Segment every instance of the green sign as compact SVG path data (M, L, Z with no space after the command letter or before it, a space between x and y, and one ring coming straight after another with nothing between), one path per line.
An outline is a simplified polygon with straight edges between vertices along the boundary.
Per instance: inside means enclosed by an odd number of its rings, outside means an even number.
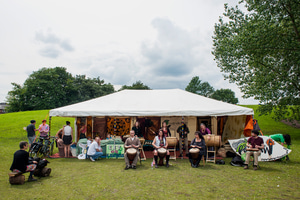
M106 158L124 158L124 145L122 144L110 144L106 145Z

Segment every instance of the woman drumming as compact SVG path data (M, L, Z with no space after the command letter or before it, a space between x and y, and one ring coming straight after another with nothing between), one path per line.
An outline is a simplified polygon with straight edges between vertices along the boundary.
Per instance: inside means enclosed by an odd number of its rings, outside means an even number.
M138 138L143 137L142 131L140 125L140 124L137 120L135 123L135 126L132 127L132 131L133 129L135 133L135 136L140 137Z
M80 136L79 139L86 138L86 133L87 129L85 124L83 123L81 123L81 127L79 131L80 132Z
M163 132L165 138L166 137L170 137L171 135L169 128L167 125L166 121L164 121L162 125L162 128L161 128Z
M154 152L155 168L158 168L158 152L157 150L161 148L163 148L167 149L168 144L164 135L162 129L160 129L158 134L154 139L152 144L155 149ZM170 154L168 150L167 150L166 161L166 167L169 167L169 160Z
M195 165L193 164L193 160L191 156L191 154L189 154L189 159L191 163L191 166L195 168L199 166L200 161L201 161L203 155L204 157L206 149L205 146L205 141L201 133L202 132L196 131L195 133L195 137L192 141L190 145L191 148L198 148L200 150L198 158Z

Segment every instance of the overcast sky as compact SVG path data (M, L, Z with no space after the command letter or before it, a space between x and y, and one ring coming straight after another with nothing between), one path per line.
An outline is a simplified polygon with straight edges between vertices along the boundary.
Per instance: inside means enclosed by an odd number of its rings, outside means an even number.
M230 88L235 92L240 104L253 104L258 102L251 99L241 99L242 94L235 84L229 84L229 81L224 79L211 54L212 48L212 38L215 24L224 11L224 3L235 6L239 0L112 0L78 1L32 0L28 1L0 0L0 24L1 28L0 35L0 103L6 100L7 92L12 89L11 82L22 84L31 73L43 67L54 67L59 66L66 67L68 72L74 74L84 74L90 77L99 77L114 85L130 85L139 79L153 89L185 88L193 76L199 76L201 80L209 82L215 89Z

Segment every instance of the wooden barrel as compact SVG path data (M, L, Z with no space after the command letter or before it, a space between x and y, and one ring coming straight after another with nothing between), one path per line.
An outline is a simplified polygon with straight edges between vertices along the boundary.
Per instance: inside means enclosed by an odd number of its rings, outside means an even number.
M218 147L221 146L221 136L219 135L204 135L205 142L206 146L214 146Z
M45 177L49 176L51 172L51 168L45 168L47 167L43 168L42 170L40 169L36 169L34 172L34 176L41 177Z
M168 147L172 147L176 146L177 142L177 138L175 137L166 137L167 143L168 143Z
M10 176L9 179L10 184L15 185L21 185L25 183L25 176L23 175L18 175L16 176Z

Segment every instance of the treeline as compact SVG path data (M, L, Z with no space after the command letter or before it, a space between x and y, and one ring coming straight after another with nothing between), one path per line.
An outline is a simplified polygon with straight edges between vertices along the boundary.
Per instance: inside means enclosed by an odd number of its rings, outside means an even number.
M12 83L13 87L13 90L9 92L7 99L8 103L7 112L13 112L31 110L51 109L76 103L109 94L114 92L113 85L104 83L104 81L99 78L88 78L84 75L78 75L72 76L72 74L66 71L66 68L62 67L57 67L53 68L43 68L32 73L26 80L23 85Z

